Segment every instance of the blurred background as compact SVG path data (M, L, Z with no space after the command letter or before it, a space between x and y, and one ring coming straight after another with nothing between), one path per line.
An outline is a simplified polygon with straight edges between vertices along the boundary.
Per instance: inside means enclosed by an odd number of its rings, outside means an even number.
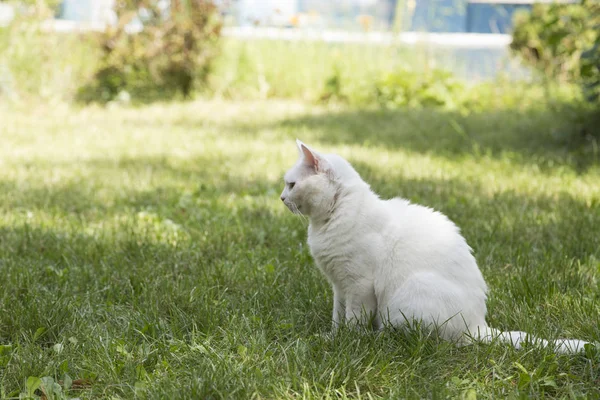
M495 81L497 89L511 82L543 82L547 89L557 83L562 85L561 95L578 96L578 87L584 90L583 96L592 102L598 95L598 3L590 0L356 0L325 1L305 0L159 0L153 1L77 0L28 0L24 1L0 1L0 99L50 98L70 102L150 101L201 95L231 98L293 98L312 101L333 101L362 106L438 106L455 108L477 106L478 100L464 86Z

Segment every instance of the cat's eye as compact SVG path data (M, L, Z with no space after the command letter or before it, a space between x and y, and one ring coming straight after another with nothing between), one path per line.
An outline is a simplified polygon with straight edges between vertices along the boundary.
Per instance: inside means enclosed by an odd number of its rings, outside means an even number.
M289 189L293 189L295 185L295 182L290 182L288 183Z

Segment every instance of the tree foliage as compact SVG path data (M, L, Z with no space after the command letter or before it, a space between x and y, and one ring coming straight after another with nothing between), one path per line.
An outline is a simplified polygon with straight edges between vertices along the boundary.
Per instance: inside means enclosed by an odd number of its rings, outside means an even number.
M600 3L592 0L584 0L578 4L535 4L530 12L520 13L515 16L515 25L511 47L513 53L519 56L523 61L550 78L566 82L574 82L582 85L589 99L597 99L600 92Z
M110 101L124 91L138 100L152 100L160 98L169 98L179 93L185 97L189 96L197 83L205 80L213 60L217 53L217 44L221 28L221 23L216 6L209 0L172 0L168 2L152 0L122 0L115 3L118 22L115 26L111 26L100 36L99 41L103 53L101 66L95 75L93 82L82 90L80 97L84 100Z

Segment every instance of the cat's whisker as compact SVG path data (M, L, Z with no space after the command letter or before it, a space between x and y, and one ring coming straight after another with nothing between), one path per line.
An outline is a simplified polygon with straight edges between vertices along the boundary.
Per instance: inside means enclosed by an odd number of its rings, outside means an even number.
M301 213L295 203L290 203L292 207L294 215L295 215L305 223L308 223L308 218Z

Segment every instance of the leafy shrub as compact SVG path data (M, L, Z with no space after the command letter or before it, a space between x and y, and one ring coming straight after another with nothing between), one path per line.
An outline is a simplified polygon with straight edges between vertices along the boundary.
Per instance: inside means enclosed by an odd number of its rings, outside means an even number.
M211 63L217 54L217 42L220 34L221 24L216 7L210 0L172 0L168 9L161 7L163 1L121 0L116 5L118 24L107 29L99 38L103 54L101 64L92 82L81 90L80 99L86 101L109 101L115 99L122 92L126 92L137 100L148 101L164 98L171 98L179 94L188 97L198 82L204 82L210 69ZM136 25L142 29L134 33Z
M332 74L326 79L324 86L323 91L320 97L320 101L329 101L333 100L342 101L346 101L347 99L342 90L342 78L340 69L338 65L334 65Z
M600 3L594 0L585 0L578 4L534 4L531 12L519 13L515 15L515 25L511 47L512 51L528 64L550 78L565 82L574 82L584 86L589 99L597 98L600 90Z
M382 71L388 71L396 65L414 66L417 60L410 48L399 46L376 46L368 44L346 43L330 43L322 41L303 40L295 41L260 39L246 40L223 38L221 55L216 59L210 75L210 86L218 96L236 99L259 98L294 98L308 101L325 100L338 101L340 97L352 104L364 103L362 95L368 95L371 102L373 101L372 84Z
M432 107L455 108L458 106L458 101L460 94L464 89L463 85L455 79L451 73L441 70L433 70L426 73L407 70L403 70L405 69L383 74L375 83L375 91L376 101L382 106L388 108L413 107Z

